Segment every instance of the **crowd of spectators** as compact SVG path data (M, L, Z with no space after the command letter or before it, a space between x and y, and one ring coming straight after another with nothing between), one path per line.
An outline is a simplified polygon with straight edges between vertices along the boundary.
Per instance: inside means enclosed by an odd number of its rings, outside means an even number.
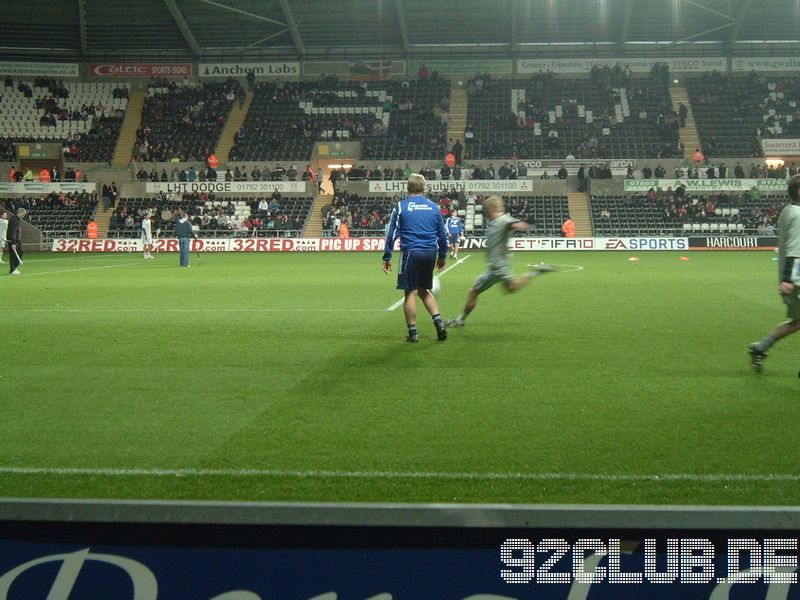
M588 82L558 77L553 72L540 72L525 80L508 81L485 74L471 78L466 85L470 99L470 115L465 134L468 144L467 157L557 157L593 159L650 155L664 158L683 155L679 135L679 114L672 109L666 83L669 76L666 65L657 64L649 78L632 79L630 71L618 65L593 67ZM630 109L630 117L622 117L622 107L627 103ZM514 90L523 92L517 101ZM515 106L509 107L508 95Z
M234 102L242 90L241 84L232 77L223 83L205 83L180 85L174 81L167 82L165 87L151 87L143 108L141 126L137 131L134 152L134 161L157 162L203 161L213 152Z
M59 140L63 145L63 154L65 159L75 162L84 161L110 161L124 116L122 105L106 105L102 99L83 102L78 106L78 101L70 102L70 90L63 81L50 77L37 77L31 86L28 82L20 80L15 86L12 78L6 77L4 83L5 88L15 89L28 99L34 99L31 108L39 112L38 125L44 128L55 128L59 123L91 121L91 127L87 130L69 135ZM14 141L35 141L39 139L23 135L18 138L0 138L0 160L15 160ZM128 88L124 85L118 85L112 92L113 99L128 98ZM47 141L55 141L49 137Z
M279 157L294 159L307 157L316 139L338 139L364 140L362 155L367 158L380 158L386 155L384 142L402 149L409 149L424 146L431 154L445 149L447 114L449 106L449 87L441 79L432 77L417 81L341 82L334 76L325 76L315 81L299 82L260 82L255 85L255 96L244 124L236 134L231 156L234 160L273 160Z
M245 165L226 168L224 172L203 166L198 169L194 166L179 169L175 166L169 171L165 168L159 169L153 168L148 172L144 165L133 165L136 179L140 181L162 182L231 181L303 181L316 180L317 174L309 164L301 172L296 165L290 164L286 169L279 163L272 166L265 165L261 169L257 164L250 168Z
M308 210L312 203L310 198L285 198L278 192L259 198L230 198L226 201L220 200L212 193L159 194L157 198L144 201L123 200L111 216L110 229L116 232L128 230L128 234L135 236L144 213L151 213L154 232L159 230L168 236L174 229L174 223L181 209L186 210L192 223L199 233L214 237L256 237L268 235L297 235L304 226Z
M23 208L32 213L35 209L60 208L93 208L97 206L97 193L79 192L59 193L53 192L49 194L41 196L23 196L9 200L7 203L12 209Z
M759 125L763 127L761 115L768 110L764 100L769 94L765 80L753 72L746 78L712 71L704 73L698 78L689 81L688 86L695 120L702 144L701 148L704 156L761 156L762 152L757 138L762 132Z
M757 135L761 138L795 138L800 137L800 109L797 104L800 97L800 79L792 78L780 78L765 77L752 73L749 81L763 90L764 97L761 103L761 110L763 121L763 125L757 129Z
M628 208L639 206L655 207L659 210L664 224L679 225L690 223L715 223L731 225L744 224L746 229L757 230L764 235L773 235L779 214L785 202L781 197L765 198L766 202L762 202L762 195L757 188L743 192L734 192L722 191L711 194L690 194L682 184L673 189L652 188L644 195L628 195L623 197L623 207Z
M326 236L340 236L344 224L348 234L356 237L365 236L381 237L385 235L394 205L400 198L399 194L392 197L380 196L363 198L355 192L344 190L335 191L331 203L324 209L323 220L323 231ZM465 193L454 188L440 192L430 192L425 195L439 206L443 217L450 217L450 211L466 201ZM470 194L471 201L475 203L478 197ZM479 199L482 204L483 196Z

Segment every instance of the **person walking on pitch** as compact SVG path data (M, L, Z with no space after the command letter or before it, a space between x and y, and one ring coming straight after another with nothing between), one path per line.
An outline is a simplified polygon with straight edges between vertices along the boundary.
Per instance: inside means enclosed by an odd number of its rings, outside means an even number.
M790 202L781 211L778 221L778 249L779 255L778 266L779 286L778 291L787 309L788 320L777 326L775 330L758 342L751 343L748 347L752 368L757 372L761 372L767 351L776 341L800 331L800 174L789 179L788 192Z
M450 255L452 259L457 260L460 243L460 241L464 236L464 228L461 219L458 215L458 211L453 209L450 216L446 221L445 226L447 231L450 250Z
M5 246L7 237L6 239L9 224L7 216L7 212L4 210L0 212L0 240L2 240L2 244L0 244L0 264L5 263L2 259L3 253Z
M489 220L486 234L487 268L475 281L469 291L462 313L457 317L446 322L447 327L463 327L467 318L476 306L479 295L489 289L500 281L508 293L515 292L531 282L534 277L555 270L551 266L543 264L519 277L513 277L510 264L508 240L513 231L525 231L530 229L530 225L513 217L505 212L504 201L498 196L492 196L484 202L484 208Z
M439 342L447 339L447 333L435 298L429 290L433 285L433 270L436 265L440 272L444 269L448 247L443 218L437 205L425 197L426 181L422 175L410 174L407 183L408 197L399 201L394 207L387 232L381 270L388 275L391 271L391 261L395 238L399 240L402 253L398 269L397 288L404 290L404 312L408 333L406 340L413 343L418 342L416 298L420 298L433 320Z
M21 242L21 223L27 213L26 208L18 208L11 220L8 229L8 250L10 266L10 275L20 275L19 267L22 263L23 248Z

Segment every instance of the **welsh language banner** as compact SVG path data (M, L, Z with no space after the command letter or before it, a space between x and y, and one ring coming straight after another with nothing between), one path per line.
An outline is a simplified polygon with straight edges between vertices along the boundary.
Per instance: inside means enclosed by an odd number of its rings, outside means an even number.
M409 73L415 76L424 65L430 73L437 72L441 74L464 75L472 75L488 73L494 75L510 75L512 72L512 61L509 59L488 59L484 60L417 60L409 61Z
M533 181L528 179L519 179L515 180L453 180L427 181L427 190L437 192L450 190L454 188L460 191L471 192L529 192L533 190ZM384 180L386 181L369 181L369 192L405 193L407 189L407 181L396 181Z
M388 60L384 61L303 61L302 66L303 76L318 77L322 75L334 75L354 81L363 81L388 79L392 76L406 74L406 61L398 60Z
M762 139L761 142L763 152L767 156L800 155L800 139Z
M284 193L305 193L307 182L299 181L285 181L275 182L267 181L233 182L218 181L216 182L154 182L146 184L146 193L267 193L271 193L276 191Z
M786 192L787 182L781 179L629 179L624 181L624 192L646 192L650 189L665 189L670 188L674 189L683 184L688 192L738 191L746 191L756 187L759 191L768 192Z
M74 183L67 182L57 183L20 182L18 183L0 183L0 193L20 195L29 194L70 193L76 192L80 193L85 192L90 193L94 192L96 188L96 184L92 183L82 183L78 182Z
M557 73L587 73L595 66L601 67L619 65L623 68L628 68L635 73L645 73L650 71L655 63L667 63L671 72L682 72L727 71L727 60L723 57L687 57L683 58L632 58L618 59L598 58L538 59L518 59L517 64L517 74L529 74L550 71Z
M106 63L102 64L93 64L89 65L89 72L92 77L116 77L120 78L129 77L172 77L187 78L192 76L193 71L193 67L191 63Z
M75 63L26 62L0 61L0 75L37 77L41 76L61 78L77 78L79 75L79 65Z

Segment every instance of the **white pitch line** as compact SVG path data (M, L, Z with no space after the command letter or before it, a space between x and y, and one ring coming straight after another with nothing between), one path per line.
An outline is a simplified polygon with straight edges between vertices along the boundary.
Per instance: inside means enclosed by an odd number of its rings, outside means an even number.
M438 274L438 278L443 276L452 269L461 264L468 259L472 255L467 255L463 258L459 259L452 265L448 267ZM385 310L386 312L390 312L395 310L401 306L404 302L406 298L402 298Z
M159 308L158 313L283 313L298 313L321 312L328 313L377 312L377 309L352 308L225 308L199 308L181 309ZM100 312L119 313L153 312L152 307L144 308L55 308L16 308L2 309L6 312L41 313L96 313Z
M84 256L76 257L74 253L71 253L67 256L62 256L54 258L30 258L28 264L37 264L43 262L57 261L68 260L80 261L100 259L104 259L109 257L109 255L105 254L90 256Z
M0 474L17 475L80 475L122 477L273 477L312 479L330 478L345 479L377 479L458 480L495 481L499 480L518 481L522 480L628 482L791 482L800 481L800 474L696 474L686 473L664 474L604 474L557 472L529 473L521 472L446 472L424 471L373 471L367 470L353 471L314 470L247 469L211 469L189 468L158 469L152 468L94 468L72 467L24 467L0 466Z
M44 275L75 272L93 270L107 269L142 264L138 262L132 263L123 263L119 264L94 267L88 267L72 269L66 269L54 271L50 271L29 273L24 273L22 277L28 277L40 275ZM25 266L23 262L23 267Z

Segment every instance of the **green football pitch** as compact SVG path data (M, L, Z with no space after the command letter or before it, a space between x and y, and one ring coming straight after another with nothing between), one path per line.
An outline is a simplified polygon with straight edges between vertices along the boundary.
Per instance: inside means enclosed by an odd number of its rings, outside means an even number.
M309 501L715 504L796 504L800 493L798 426L800 338L784 340L771 350L762 375L752 373L745 347L783 320L773 252L693 253L683 262L678 253L639 253L639 262L629 262L629 253L516 253L515 271L539 261L575 266L575 270L542 276L514 296L494 288L485 294L464 329L451 329L448 341L438 343L427 315L419 317L421 343L408 345L394 277L382 274L378 254L206 254L189 269L179 269L175 254L144 262L140 255L28 255L21 277L1 276L0 293L5 320L0 378L0 495L18 497L117 498ZM458 314L470 283L482 269L484 256L476 251L443 275L440 305L445 317Z

